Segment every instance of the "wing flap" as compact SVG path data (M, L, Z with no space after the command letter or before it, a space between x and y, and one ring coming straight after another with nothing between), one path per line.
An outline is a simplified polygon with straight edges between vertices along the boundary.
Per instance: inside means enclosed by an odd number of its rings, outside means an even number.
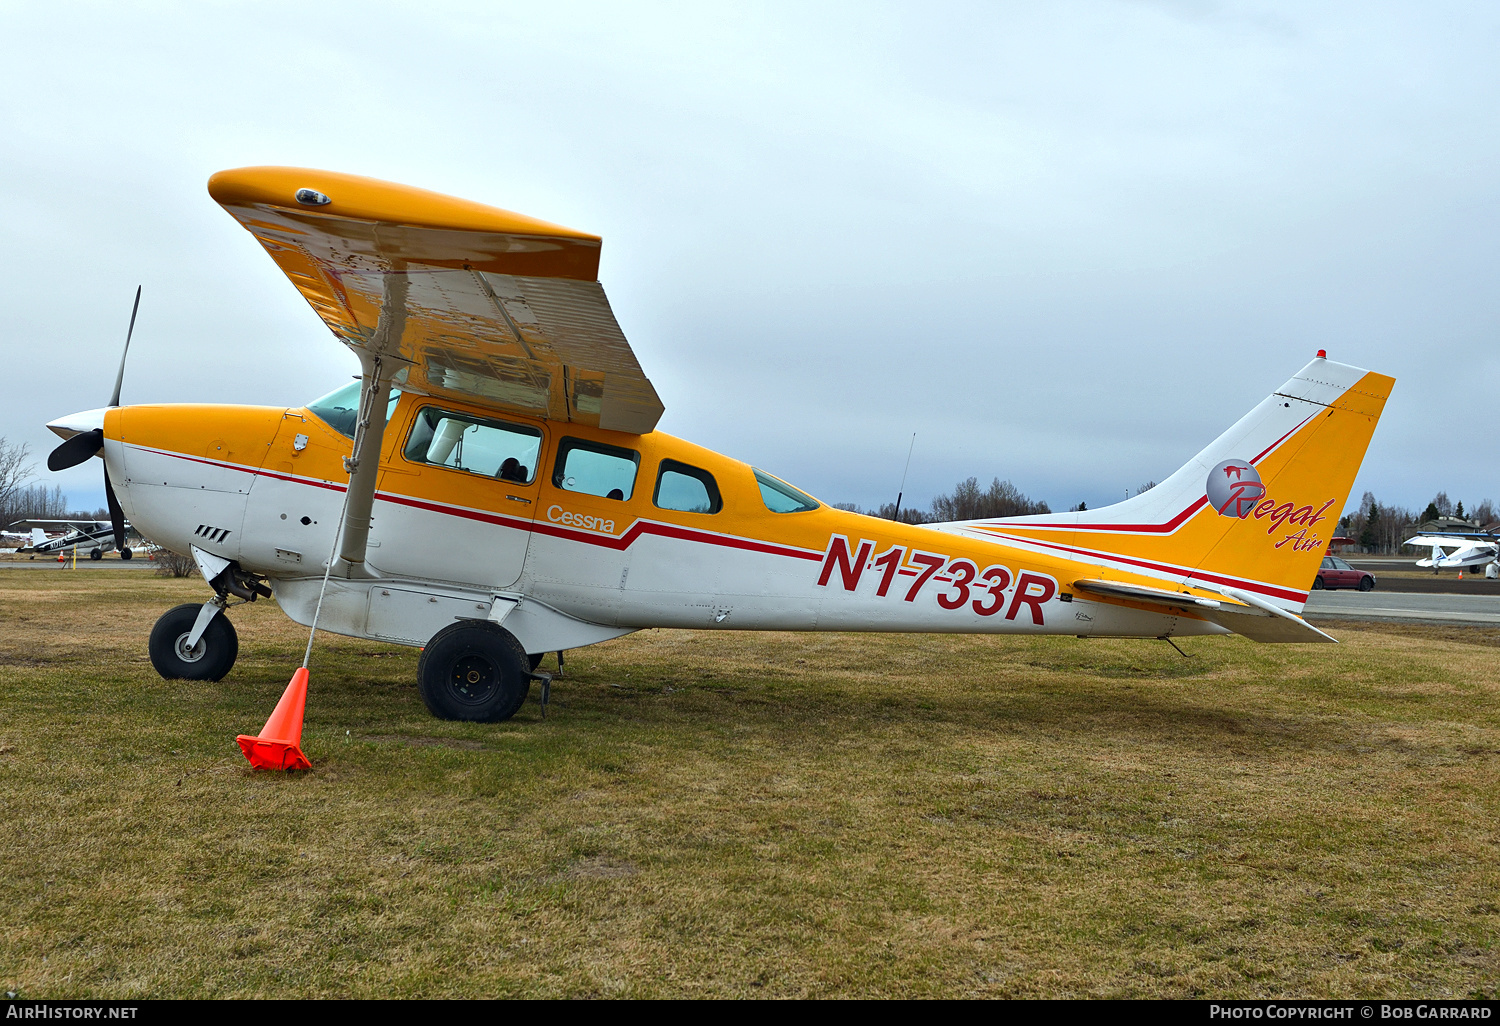
M394 381L402 389L477 404L492 409L634 433L653 431L664 409L622 332L597 279L600 238L518 214L399 185L328 172L289 168L247 168L217 174L209 181L210 194L256 238L329 328L349 347L403 363Z

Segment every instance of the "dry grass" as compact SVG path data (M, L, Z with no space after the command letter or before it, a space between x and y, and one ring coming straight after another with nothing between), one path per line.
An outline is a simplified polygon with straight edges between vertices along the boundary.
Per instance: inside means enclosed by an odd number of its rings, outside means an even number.
M112 571L0 572L0 908L0 982L26 996L437 995L616 996L871 995L1156 996L1496 996L1500 891L1495 831L1500 740L1493 632L1340 626L1341 647L1259 647L1235 638L1187 641L1188 660L1158 642L651 632L573 653L545 723L532 703L507 725L461 725L430 720L414 691L414 651L337 639L319 645L304 742L316 768L301 776L248 773L232 736L259 728L299 658L302 633L265 602L236 611L241 663L221 686L160 681L145 658L144 636L165 606L205 597L201 584Z

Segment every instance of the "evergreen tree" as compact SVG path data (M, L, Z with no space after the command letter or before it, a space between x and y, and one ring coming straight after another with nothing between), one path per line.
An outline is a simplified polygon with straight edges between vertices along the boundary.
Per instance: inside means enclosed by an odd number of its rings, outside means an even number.
M1379 518L1379 508L1372 496L1364 527L1360 534L1359 541L1361 546L1368 549L1375 549L1378 544L1378 534L1377 530Z

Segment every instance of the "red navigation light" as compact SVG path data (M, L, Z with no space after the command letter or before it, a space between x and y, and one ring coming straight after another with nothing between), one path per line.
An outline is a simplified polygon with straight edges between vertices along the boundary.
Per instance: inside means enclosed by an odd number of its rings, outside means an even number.
M1317 358L1326 359L1327 355L1326 350L1321 349L1317 351Z

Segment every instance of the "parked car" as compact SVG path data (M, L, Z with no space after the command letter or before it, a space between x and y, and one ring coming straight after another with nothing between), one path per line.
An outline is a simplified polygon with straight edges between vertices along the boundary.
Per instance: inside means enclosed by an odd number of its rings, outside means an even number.
M1333 556L1325 556L1312 586L1314 590L1345 588L1356 588L1361 591L1370 591L1375 587L1376 579L1373 574L1353 568L1348 562Z

